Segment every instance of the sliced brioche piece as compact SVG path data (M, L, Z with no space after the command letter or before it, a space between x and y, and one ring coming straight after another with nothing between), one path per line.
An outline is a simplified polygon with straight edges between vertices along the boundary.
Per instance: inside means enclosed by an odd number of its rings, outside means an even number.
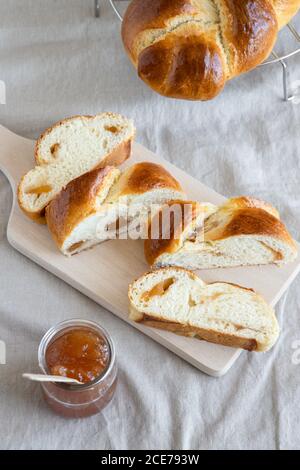
M171 331L186 336L197 337L210 342L253 351L267 351L273 346L279 336L279 327L273 309L265 302L263 298L252 290L235 285L222 282L206 284L192 272L181 268L172 267L160 269L144 275L129 286L130 316L131 320L153 327Z
M105 203L114 204L126 205L128 209L128 218L133 219L139 216L139 221L148 222L149 215L153 216L166 201L183 200L186 196L177 180L161 165L150 162L141 162L126 169L122 174L117 184L113 186Z
M176 179L161 165L150 162L140 162L128 168L123 172L117 186L113 187L109 194L107 201L111 203L119 202L127 204L151 204L160 203L157 201L166 201L170 199L174 199L174 193L177 193L178 199L182 199L184 195L182 188Z
M99 242L98 237L98 232L104 224L108 222L103 204L108 194L110 189L120 176L120 170L114 167L108 166L102 169L96 169L81 176L71 181L50 203L46 208L46 219L48 227L56 244L65 255L70 255L89 248Z
M53 200L46 209L46 220L51 233L59 249L66 255L72 255L91 247L110 238L125 238L120 236L121 230L126 231L125 237L131 236L127 232L134 229L135 238L143 236L144 230L138 230L138 226L132 227L133 223L144 224L153 205L158 210L166 200L186 198L178 182L160 165L145 162L136 164L123 172L122 176L119 170L109 167L85 174L69 183Z
M184 237L178 237L171 236L169 240L155 239L149 237L145 242L145 255L148 263L153 267L172 266L178 266L193 270L250 265L263 265L273 263L279 265L293 261L297 255L297 246L284 225L280 220L277 210L267 203L254 198L242 197L231 199L205 219L204 225L198 225L198 236L189 236L188 231ZM151 225L158 222L159 213L152 220ZM179 231L175 228L171 229L172 234Z
M78 116L63 120L45 131L37 141L35 151L37 166L23 177L20 183L18 191L18 198L21 209L32 219L39 222L44 222L44 210L51 200L72 180L93 169L110 165L119 165L129 158L131 149L131 142L134 137L135 129L132 121L117 114L105 113L95 116Z
M148 236L145 241L145 253L146 259L151 266L154 260L167 253L176 253L184 245L185 241L201 236L205 219L217 210L217 206L209 203L205 203L201 204L195 201L183 200L179 201L169 201L157 212L153 215L148 228Z

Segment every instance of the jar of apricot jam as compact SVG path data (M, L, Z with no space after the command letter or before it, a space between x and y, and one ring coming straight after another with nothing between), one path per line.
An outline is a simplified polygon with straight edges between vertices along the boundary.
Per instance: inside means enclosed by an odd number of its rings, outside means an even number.
M105 330L94 322L74 319L62 322L49 330L45 335L40 343L38 355L40 368L44 374L59 375L76 379L82 384L66 384L47 382L41 384L46 401L54 411L66 417L75 418L86 417L100 412L112 399L116 388L117 378L117 369L114 346L111 338Z

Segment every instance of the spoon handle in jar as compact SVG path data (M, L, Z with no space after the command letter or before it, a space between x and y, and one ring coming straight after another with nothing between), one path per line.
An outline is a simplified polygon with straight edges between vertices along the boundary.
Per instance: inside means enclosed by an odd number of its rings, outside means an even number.
M22 373L22 377L33 381L44 382L57 382L61 383L78 384L82 385L82 383L75 379L74 379L67 377L50 375L38 374L26 373Z

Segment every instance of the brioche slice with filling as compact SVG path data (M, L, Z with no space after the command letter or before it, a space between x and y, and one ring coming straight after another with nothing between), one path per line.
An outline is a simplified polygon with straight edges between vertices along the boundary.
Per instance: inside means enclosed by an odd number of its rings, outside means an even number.
M85 174L69 183L53 200L46 208L46 218L49 229L59 249L68 256L78 253L99 243L109 239L130 237L135 239L143 237L146 230L144 226L148 220L149 213L158 210L166 201L184 199L186 196L179 184L163 166L143 161L130 167L122 173L117 169L110 167L95 170Z
M144 324L151 327L167 330L182 335L199 338L206 341L233 347L241 348L251 351L267 351L273 346L279 336L279 327L273 310L260 295L251 290L235 285L222 282L207 284L192 272L181 268L171 267L160 269L144 275L129 286L130 319Z
M297 246L285 226L280 220L277 210L267 203L257 199L248 197L240 197L229 200L222 206L216 209L203 220L199 219L190 231L186 229L184 233L181 233L181 227L174 226L174 221L170 219L171 229L171 236L167 240L160 236L155 239L150 235L145 242L145 256L148 263L155 268L166 266L178 266L193 270L250 265L262 265L271 264L282 265L294 260L297 255ZM160 214L156 214L152 220L151 225L157 224Z
M40 223L45 223L44 214L45 208L58 193L72 180L93 169L110 165L118 166L130 157L131 143L135 134L135 129L132 121L117 114L109 113L104 113L94 116L76 116L59 122L44 132L36 143L35 151L36 167L23 176L18 189L18 200L21 208L27 216Z

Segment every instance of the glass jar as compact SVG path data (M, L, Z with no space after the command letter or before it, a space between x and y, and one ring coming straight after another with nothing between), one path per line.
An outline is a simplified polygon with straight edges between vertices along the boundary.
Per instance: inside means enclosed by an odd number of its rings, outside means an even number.
M83 329L92 331L102 338L105 342L109 351L109 357L105 370L94 380L84 384L66 384L50 382L45 382L41 383L45 400L55 412L66 417L75 418L80 418L90 416L99 412L110 402L114 395L117 382L117 369L114 345L110 336L105 329L101 327L96 323L90 321L77 319L62 322L52 328L44 335L39 346L38 355L39 366L44 374L50 374L46 359L47 349L53 341L68 332L78 329Z

